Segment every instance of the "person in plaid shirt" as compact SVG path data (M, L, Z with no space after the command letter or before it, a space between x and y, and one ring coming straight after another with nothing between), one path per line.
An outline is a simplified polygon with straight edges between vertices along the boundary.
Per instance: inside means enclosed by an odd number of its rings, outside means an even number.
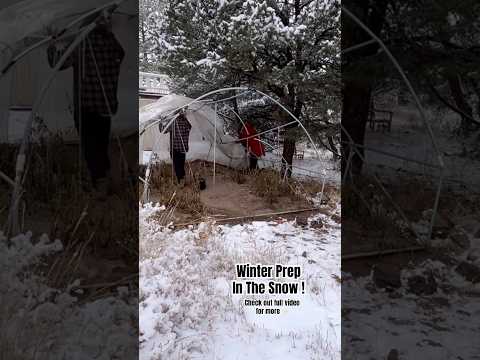
M185 166L186 154L189 149L189 135L192 126L186 117L185 112L180 112L175 119L165 131L166 132L170 133L170 152L174 167L174 169L178 182L182 188L185 184Z
M117 91L120 68L125 52L113 33L108 15L105 15L98 20L95 27L71 54L60 68L62 70L73 67L74 79L74 98L73 102L75 126L80 136L82 150L94 186L102 195L106 195L108 191L108 185L107 174L110 168L110 162L108 153L111 123L111 117L117 112L118 106ZM49 63L51 67L55 66L67 47L59 50L56 45L51 45L47 51ZM87 19L84 23L89 23L93 19Z

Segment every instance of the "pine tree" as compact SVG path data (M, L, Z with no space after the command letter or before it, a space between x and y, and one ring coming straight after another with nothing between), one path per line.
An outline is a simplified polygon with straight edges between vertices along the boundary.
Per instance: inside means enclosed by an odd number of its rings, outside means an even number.
M475 0L459 0L455 2L444 0L406 1L392 0L378 1L346 0L341 3L353 13L383 41L398 61L417 91L422 97L455 111L461 116L464 131L476 130L480 124L480 74L477 67L480 61L479 28L480 4ZM346 131L342 133L344 160L348 158L351 150L348 143L350 139L363 146L367 120L373 93L381 92L385 85L393 84L405 92L406 88L390 60L376 43L370 44L346 53L342 58L343 105L342 124ZM342 13L342 50L368 41L372 38L346 15ZM357 173L361 172L362 164L361 158L355 154L352 158L352 170Z
M214 89L233 86L254 87L271 95L282 102L296 116L306 123L309 129L314 131L327 130L330 137L338 131L339 87L340 83L339 48L340 29L339 16L339 3L334 1L327 2L318 0L218 0L188 1L166 0L164 16L157 21L156 46L149 49L158 57L159 69L170 76L178 88L174 90L194 97ZM291 165L299 132L291 128L287 133L283 155ZM291 120L285 113L275 120L278 125Z

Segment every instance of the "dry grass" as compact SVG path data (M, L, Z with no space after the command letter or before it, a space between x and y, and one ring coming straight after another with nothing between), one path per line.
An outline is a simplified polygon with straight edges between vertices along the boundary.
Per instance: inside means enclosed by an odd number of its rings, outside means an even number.
M382 191L376 180L368 176L364 176L355 180L355 184L350 182L342 185L342 223L346 235L344 239L351 239L351 242L342 244L342 246L366 247L361 251L382 250L413 245L417 244L415 232L411 229L411 224L422 219L422 214L424 210L433 208L435 193L430 185L421 179L412 177L406 178L398 178L395 183L381 182L387 190L389 197ZM358 244L352 244L358 240Z
M284 182L280 175L277 171L268 169L266 170L258 171L254 174L254 179L253 184L254 190L257 195L265 199L268 204L273 204L279 201L281 197L285 196L298 197L298 194L293 185L291 180L285 180Z
M50 277L51 285L63 288L74 275L82 258L92 252L100 257L123 259L127 264L136 264L138 256L138 202L136 184L132 184L127 177L116 178L118 189L106 201L102 202L95 199L84 167L84 161L79 161L78 146L66 144L58 137L52 136L41 140L32 146L24 185L25 193L23 198L26 210L23 215L25 222L25 230L31 230L34 234L47 233L51 239L61 239L65 249L61 258L56 257L51 259L49 273L54 274ZM0 154L0 169L13 178L13 175L17 146L3 145ZM0 211L0 222L5 222L9 203L10 191L6 184L1 183ZM118 157L118 146L114 141L111 146L111 158L113 163Z
M316 196L322 192L322 183L316 180L310 179L302 180L290 178L283 179L278 171L270 169L263 169L254 173L254 179L252 184L256 194L266 200L268 204L274 204L280 202L287 197L293 200L298 201L308 200ZM328 185L323 186L323 197L322 204L326 204L335 207L340 199L340 190L334 186Z
M277 171L270 169L263 169L255 171L244 169L233 169L222 166L217 166L216 171L217 179L223 182L221 192L225 192L225 183L232 187L232 194L229 193L229 204L223 203L219 197L218 204L211 193L204 195L198 186L200 176L212 180L211 176L213 169L211 164L198 161L186 164L187 176L187 186L180 189L176 184L171 164L161 163L152 164L151 168L150 191L150 201L161 204L166 206L166 210L158 214L157 223L164 226L176 221L182 223L194 222L206 218L208 214L214 216L220 212L232 217L252 214L244 212L249 205L249 201L256 201L251 207L285 210L297 209L318 205L319 195L322 191L322 183L314 179L302 179L292 178L283 180ZM323 189L322 208L335 209L341 196L338 187L326 184ZM240 210L235 209L237 200L242 203L238 205ZM248 191L248 196L241 195ZM139 194L143 194L142 188Z
M124 275L118 272L108 273L100 271L110 262L106 257L118 259L117 263L123 263L131 274L135 274L138 270L138 203L136 187L123 178L118 179L121 190L104 204L94 200L91 194L87 192L89 185L87 181L80 182L80 174L85 175L85 170L79 167L78 147L66 144L59 138L54 136L42 139L31 147L24 187L25 221L25 230L32 230L34 243L41 233L47 233L52 240L57 238L61 240L64 247L62 251L45 257L40 264L33 264L20 275L27 282L31 278L31 283L38 281L60 291L49 293L37 285L27 287L33 291L25 303L16 300L14 293L6 292L0 301L1 308L7 308L0 315L0 328L5 334L0 341L0 359L48 359L50 344L58 334L51 331L58 324L58 320L37 320L35 306L50 302L55 303L62 293L72 294L69 287L75 279L80 279L85 289L82 301L94 295L98 297L108 295L106 291L112 291L112 286L101 293L96 285L110 281L117 281L116 286L123 285L128 281L119 282ZM1 144L0 149L0 169L10 177L14 176L15 160L18 146ZM10 199L11 188L4 181L0 179L0 226L5 222ZM93 273L100 274L93 277L87 277L86 266ZM115 148L116 144L112 144L112 161L116 159ZM34 295L39 291L48 295L47 297ZM16 327L17 323L29 324L28 326ZM49 319L42 310L37 313L43 314L42 318ZM37 274L42 275L41 279L35 278Z
M200 199L200 191L197 185L198 181L195 179L200 175L194 175L194 179L190 181L190 185L180 190L172 173L172 168L170 164L162 163L154 164L151 168L151 177L150 182L151 190L157 202L166 206L167 213L173 208L178 209L186 213L198 216L204 215L205 211L205 208ZM140 194L143 190L143 185L140 190Z
M246 170L240 169L234 169L236 170L232 170L231 178L235 183L240 184L244 184L247 180L247 175Z

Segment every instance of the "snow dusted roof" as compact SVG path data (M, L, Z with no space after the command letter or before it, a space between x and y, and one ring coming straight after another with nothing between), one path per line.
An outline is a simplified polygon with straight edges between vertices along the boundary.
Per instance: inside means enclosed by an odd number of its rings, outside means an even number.
M140 94L164 95L168 95L170 92L168 82L169 84L169 79L167 75L153 73L139 72L139 88Z

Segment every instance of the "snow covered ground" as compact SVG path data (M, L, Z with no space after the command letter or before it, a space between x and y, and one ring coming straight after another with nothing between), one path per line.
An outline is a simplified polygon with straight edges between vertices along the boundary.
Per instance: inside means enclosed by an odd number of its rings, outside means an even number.
M480 359L480 344L471 341L477 337L480 330L480 284L474 284L466 280L455 271L453 267L437 261L428 261L413 269L407 269L402 272L402 287L394 292L390 292L376 288L371 277L352 279L345 273L342 297L342 309L346 314L342 321L343 340L350 345L345 347L342 356L349 359L383 359L396 350L400 359ZM432 294L416 295L407 290L408 278L416 274L433 274L439 288Z
M480 223L478 214L451 218L455 225L452 233L445 238L434 238L431 242L432 254L441 254L416 264L412 262L399 273L399 286L388 289L379 281L374 268L369 276L355 277L348 273L342 273L342 333L344 343L349 345L343 348L342 356L349 359L434 359L438 360L461 359L480 359L480 344L472 340L478 338L480 328ZM381 275L381 279L396 278L396 270L386 275Z
M162 209L147 203L140 211L140 359L211 359L260 360L277 359L287 360L330 359L340 359L340 225L325 215L316 215L311 218L308 226L302 227L290 221L280 222L259 221L236 225L218 225L207 222L198 226L176 231L158 226L152 216ZM246 296L232 295L230 282L235 279L235 263L299 265L303 266L303 278L306 282L306 293L299 295L268 295L274 299L287 298L300 300L299 307L280 307L280 315L257 315L253 307L244 307L242 301ZM313 226L318 221L325 223L319 230ZM336 215L340 214L340 208L336 208Z
M119 288L114 295L93 301L79 303L78 298L81 294L79 281L75 281L66 289L56 289L48 286L47 276L38 272L38 268L44 265L45 257L62 251L62 244L59 240L51 241L45 235L38 239L33 239L30 233L19 235L11 239L12 245L8 247L4 235L0 232L0 314L0 353L4 359L70 359L74 360L93 359L123 359L134 358L138 352L136 324L138 320L138 304L135 294L130 294L127 287Z
M318 154L313 148L306 148L306 144L299 144L299 150L304 152L304 159L293 159L293 175L297 177L307 177L319 179L325 179L327 182L340 185L341 179L340 164L332 160L332 153L323 149L318 149ZM279 169L279 162L281 158L281 154L276 151L275 152L271 152L266 155L263 162L263 166L272 166L273 163Z

